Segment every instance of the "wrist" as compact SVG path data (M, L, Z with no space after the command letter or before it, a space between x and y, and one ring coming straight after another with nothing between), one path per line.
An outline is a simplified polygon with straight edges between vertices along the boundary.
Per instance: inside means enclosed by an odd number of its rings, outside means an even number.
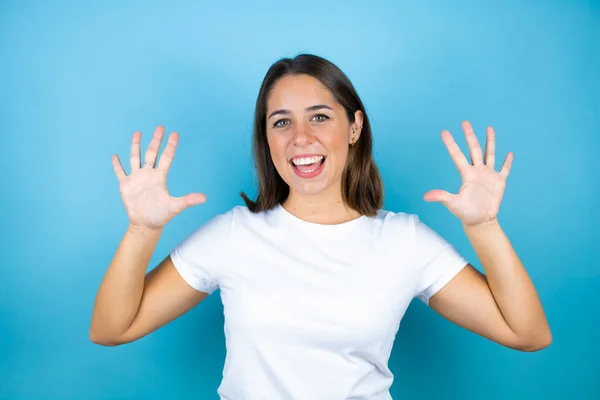
M498 229L500 226L498 221L497 218L492 219L492 220L477 224L469 225L463 223L463 228L465 231L472 232L478 232L494 230Z
M162 232L164 227L160 227L154 228L130 224L127 228L127 233L128 233L134 236L143 237L151 237L160 236Z

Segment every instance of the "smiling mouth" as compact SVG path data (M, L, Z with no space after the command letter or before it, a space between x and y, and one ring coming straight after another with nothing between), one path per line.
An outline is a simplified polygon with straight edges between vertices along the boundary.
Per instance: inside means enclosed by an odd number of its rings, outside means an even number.
M304 158L300 158L292 159L289 162L293 169L299 176L309 178L318 175L321 169L327 158L326 156L322 155L320 156L316 156Z

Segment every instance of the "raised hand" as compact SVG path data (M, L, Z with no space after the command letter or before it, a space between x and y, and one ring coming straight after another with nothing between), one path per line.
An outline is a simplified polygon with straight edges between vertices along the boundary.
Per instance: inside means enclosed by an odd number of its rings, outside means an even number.
M130 176L126 174L120 162L118 155L114 154L112 160L114 170L120 185L120 193L132 227L158 229L163 227L174 217L187 208L205 202L206 198L204 194L198 193L193 193L180 197L173 197L169 195L166 185L167 175L175 154L178 141L178 134L174 132L170 134L167 144L156 166L157 155L165 130L163 126L158 126L144 157L144 166L140 165L140 151L141 131L134 132L131 145L130 163L131 169Z
M471 125L468 121L464 121L462 126L470 152L471 163L469 163L449 132L445 130L442 134L442 139L462 178L462 184L457 194L452 194L443 190L432 190L425 193L424 200L430 202L442 202L464 225L473 226L490 222L496 221L508 177L514 156L512 152L508 153L499 172L494 170L495 154L495 133L492 127L487 128L486 137L485 156L482 160L482 150Z

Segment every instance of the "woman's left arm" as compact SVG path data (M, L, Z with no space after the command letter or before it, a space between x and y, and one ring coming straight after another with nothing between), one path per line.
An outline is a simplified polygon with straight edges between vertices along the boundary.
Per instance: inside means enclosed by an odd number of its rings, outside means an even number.
M485 271L485 275L469 265L433 296L429 301L430 307L449 320L487 338L505 346L524 351L536 351L547 347L552 341L550 329L541 303L531 280L504 232L497 222L476 227L463 227Z
M485 272L485 276L469 264L429 300L429 305L441 315L455 323L502 345L524 351L534 351L542 349L550 345L552 338L549 326L535 287L497 219L498 212L514 155L509 152L500 171L494 171L495 145L495 133L491 127L487 129L487 138L484 160L479 144L470 124L465 120L463 127L471 156L471 164L467 161L448 131L442 132L442 138L463 179L463 183L457 195L440 190L433 190L425 194L424 200L441 202L459 219Z

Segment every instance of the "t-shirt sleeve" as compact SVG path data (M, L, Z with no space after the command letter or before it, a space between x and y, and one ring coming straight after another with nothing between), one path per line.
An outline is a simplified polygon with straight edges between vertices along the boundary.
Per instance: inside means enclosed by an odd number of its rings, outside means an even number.
M454 246L447 242L443 237L421 221L417 215L413 215L414 223L414 233L415 237L414 250L415 261L419 269L417 290L415 296L428 305L429 299L448 283L467 265L468 261L458 253Z
M227 262L226 257L229 251L230 232L233 220L233 209L226 213L217 215L191 233L171 250L170 257L176 269L185 281L194 289L210 294L219 287L219 279Z

